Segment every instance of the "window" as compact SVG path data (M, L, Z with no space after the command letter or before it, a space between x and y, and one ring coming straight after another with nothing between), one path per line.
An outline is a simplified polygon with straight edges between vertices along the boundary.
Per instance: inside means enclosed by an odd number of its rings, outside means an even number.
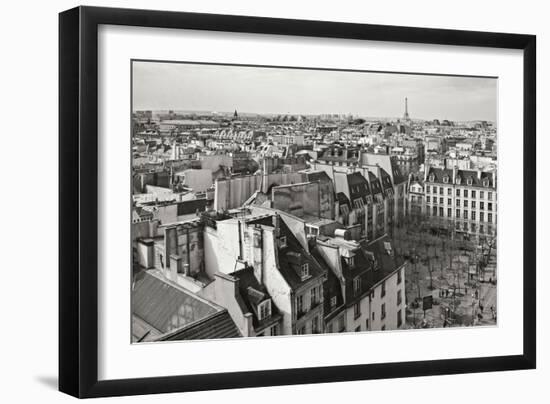
M480 199L483 199L484 197L484 191L480 191Z
M334 308L337 304L337 296L333 296L332 298L331 296L331 307Z
M363 200L360 198L359 198L354 201L354 205L356 209L362 209L364 206Z
M484 233L484 226L482 223L480 226L480 233Z
M480 212L480 222L483 222L484 220L484 213L482 212Z
M386 292L386 285L384 280L381 285L381 298L383 298L385 296Z
M452 195L452 190L449 186L449 188L447 188L447 195L450 196Z
M259 316L259 320L268 319L271 315L271 301L269 300L265 300L259 304L258 311Z
M471 191L471 196L472 198L476 198L476 191L474 190Z
M492 213L488 213L488 220L486 220L490 223L491 223L493 222L492 217Z
M348 266L353 267L354 267L354 257L352 256L353 257L348 257L347 256L346 261L348 265Z
M402 269L398 270L397 275L397 284L399 285L402 281L402 274L401 270Z
M310 276L309 271L309 267L308 263L305 263L301 265L301 275L302 281Z
M273 326L270 329L270 335L273 336L279 335L278 334L278 326L277 324Z
M476 201L474 200L472 201L471 202L471 208L475 209L476 207Z
M460 189L456 189L456 196L459 197L460 197Z
M451 198L448 198L447 200L447 204L450 205L451 205L452 202Z
M477 212L473 211L471 213L471 220L476 220L476 213Z
M310 293L311 299L311 307L315 306L318 302L317 288L315 287L313 288L312 288Z
M339 331L344 331L345 329L345 319L343 315L338 319L338 323Z
M433 193L436 194L437 194L437 186L433 186L432 189Z
M468 207L468 202L469 201L465 200L463 205L464 207Z
M444 198L440 197L439 199L439 203L442 204L444 203Z
M402 290L398 290L397 293L397 304L398 306L401 305L402 301Z
M355 319L359 317L360 317L361 313L360 304L360 302L356 302L354 306L354 317Z
M369 330L369 320L367 317L366 321L365 326L366 324L366 328L364 329Z
M427 203L430 203L430 196L428 196L426 197Z
M464 219L467 220L468 218L468 211L466 210L464 210Z
M443 187L440 187L439 190L439 194L442 195L443 195L444 191Z
M297 310L298 314L300 314L304 312L303 301L303 295L299 295L297 298Z
M360 277L356 277L355 279L354 277L353 284L354 294L356 295L360 293L361 289L361 279Z
M283 248L287 246L287 240L286 236L281 236L279 240L280 241L279 245L282 249Z
M473 181L471 177L470 176L467 180L467 184L470 185L472 185Z
M456 218L459 219L460 217L460 209L456 209Z
M445 216L444 215L443 207L440 207L439 210L439 216L441 217Z
M468 196L468 190L464 190L464 197L467 198Z
M484 201L480 202L480 209L483 210L485 209L484 202L482 202Z
M312 319L312 323L311 330L312 328L312 333L319 333L319 318L320 317L316 316Z
M433 209L432 215L435 216L437 216L437 207L434 206Z
M402 311L400 310L398 310L397 315L397 326L399 329L402 325Z
M381 320L385 319L386 315L386 306L384 302L381 306Z
M452 217L452 208L449 207L447 210L447 217Z
M488 200L492 200L492 192L488 192Z
M460 199L457 199L456 202L456 206L459 207L461 206L461 202Z
M448 182L449 178L448 176L444 176L443 179L443 181L446 185Z
M490 211L494 210L491 208L493 208L493 204L489 202L488 205L488 210Z
M376 320L375 319L375 312L372 312L372 321Z

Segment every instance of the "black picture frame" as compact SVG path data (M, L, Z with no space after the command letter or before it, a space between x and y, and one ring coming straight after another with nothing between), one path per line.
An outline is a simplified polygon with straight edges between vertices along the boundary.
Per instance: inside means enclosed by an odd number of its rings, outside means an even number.
M534 369L536 365L536 91L536 37L532 35L480 32L299 20L144 10L79 7L60 13L59 18L59 351L59 390L77 397L96 397L314 383L525 369ZM98 362L98 229L98 121L98 28L99 24L235 32L432 44L518 49L523 51L524 68L523 111L524 173L523 206L524 231L523 236L523 353L519 355L475 358L291 369L98 381Z

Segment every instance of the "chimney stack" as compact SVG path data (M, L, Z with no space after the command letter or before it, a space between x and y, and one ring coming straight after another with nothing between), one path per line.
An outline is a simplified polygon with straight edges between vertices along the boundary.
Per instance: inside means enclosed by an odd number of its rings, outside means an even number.
M171 254L169 260L170 258L170 269L169 274L170 274L169 278L174 282L177 282L177 274L181 272L181 258L180 256L175 254Z

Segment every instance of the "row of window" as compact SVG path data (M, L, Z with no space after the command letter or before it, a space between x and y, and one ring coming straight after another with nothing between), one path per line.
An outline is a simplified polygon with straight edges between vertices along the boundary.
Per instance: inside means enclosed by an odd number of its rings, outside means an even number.
M470 211L466 210L456 209L455 212L455 219L473 220L477 220L477 211ZM444 207L440 207L432 206L431 212L428 205L428 213L435 217L443 217L452 218L452 208L447 208L447 214L445 215ZM484 212L479 212L479 221L484 222L493 223L493 214L488 212L486 217Z
M360 301L354 305L354 318L356 319L360 317L361 315L361 310ZM397 298L397 306L400 306L402 302L402 291L403 290L399 289L396 294ZM381 309L381 317L382 321L385 318L386 314L386 304L382 302ZM381 297L384 297L386 293L385 287L385 283L386 282L382 283ZM375 314L376 313L372 312L372 319L374 322L375 318Z
M311 333L316 334L314 333L318 333L321 331L320 326L319 316L315 316L311 321ZM306 334L306 326L304 325L298 329L297 330L297 334L301 335L302 334Z
M470 206L472 209L476 209L477 204L475 200L469 201L467 200L461 201L461 199L455 199L456 207L460 207L462 203L465 208ZM438 198L434 196L433 199L429 196L426 196L426 202L431 203L438 204ZM484 201L480 201L479 206L479 210L485 210L486 205ZM488 202L487 205L487 210L492 211L493 209L493 202ZM452 205L452 199L447 197L447 205ZM439 204L444 204L444 198L440 196L439 200Z
M304 304L304 294L297 296L296 303L296 307L297 313L303 313L320 303L321 299L322 291L322 286L316 286L311 289L309 294L310 296L310 303L309 308L306 308Z
M482 183L484 187L488 187L490 184L490 182L488 178L483 178ZM466 180L466 184L471 186L473 183L473 178L469 176ZM444 176L442 181L446 184L450 182L450 177L448 176ZM461 185L462 181L461 177L457 177L455 181L457 185ZM430 183L435 181L435 177L432 173L432 175L430 175L429 179Z
M431 186L426 186L426 193L431 194L429 193L435 194L444 195L445 189L448 196L452 195L452 188L448 187L447 188L443 187ZM469 198L476 199L478 194L476 190L461 189L457 188L456 191L456 196L459 197L463 196L465 198ZM493 192L489 191L486 194L488 200L493 200ZM485 191L479 191L479 199L485 199ZM431 187L431 192L429 191Z
M397 328L401 327L403 323L402 313L403 313L401 308L397 312ZM384 320L386 317L385 304L383 304L381 310L381 320ZM369 319L367 318L365 322L365 330L369 330ZM354 331L357 332L363 331L362 330L360 325L356 327ZM386 325L384 323L381 327L382 332L386 329ZM374 311L372 314L372 321L374 321L375 317Z

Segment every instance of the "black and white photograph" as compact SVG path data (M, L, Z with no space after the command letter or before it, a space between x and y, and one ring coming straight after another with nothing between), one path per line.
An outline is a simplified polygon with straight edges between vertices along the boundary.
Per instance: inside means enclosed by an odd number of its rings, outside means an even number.
M498 77L327 69L298 67L239 65L135 59L131 61L131 224L131 343L212 339L293 336L317 334L385 332L498 326L497 220L498 216Z

